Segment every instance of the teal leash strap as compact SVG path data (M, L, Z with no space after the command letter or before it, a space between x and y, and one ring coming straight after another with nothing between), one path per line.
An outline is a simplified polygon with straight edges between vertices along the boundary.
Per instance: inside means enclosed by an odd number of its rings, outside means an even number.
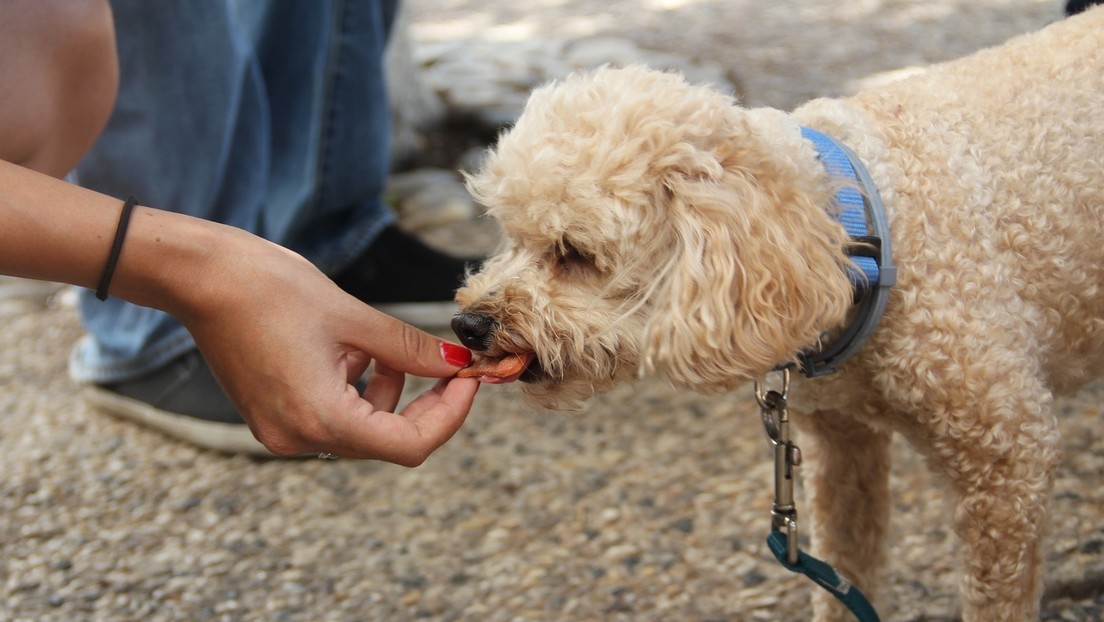
M767 544L781 565L792 572L803 574L830 593L847 607L859 622L879 622L879 618L874 608L864 594L846 579L839 575L833 567L826 563L801 551L798 552L799 558L797 564L790 564L787 560L788 543L786 534L778 531L772 531L767 538Z
M794 499L794 485L797 466L801 465L801 452L791 439L787 404L790 382L790 371L784 368L781 372L781 387L775 390L767 390L763 383L757 381L754 388L755 398L760 407L765 430L773 448L775 473L774 496L771 513L771 531L767 538L767 545L781 564L790 571L803 574L828 591L851 611L859 622L879 622L878 615L864 594L828 564L801 551L798 545L797 509Z

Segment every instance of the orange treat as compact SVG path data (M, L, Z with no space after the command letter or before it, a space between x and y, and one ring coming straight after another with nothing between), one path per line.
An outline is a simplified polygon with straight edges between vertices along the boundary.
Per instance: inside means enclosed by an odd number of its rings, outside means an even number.
M475 355L470 365L462 369L457 373L457 377L468 378L490 377L495 378L508 378L521 373L533 358L532 354L511 353L497 359Z

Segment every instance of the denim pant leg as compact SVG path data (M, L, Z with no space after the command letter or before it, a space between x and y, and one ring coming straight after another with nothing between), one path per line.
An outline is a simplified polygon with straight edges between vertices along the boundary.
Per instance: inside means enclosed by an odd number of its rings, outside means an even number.
M390 116L383 66L384 52L398 0L272 0L260 5L254 0L237 0L242 20L252 37L270 106L272 144L266 200L261 215L260 234L304 255L330 275L350 264L393 217L382 202L389 166Z
M381 201L388 163L389 117L381 60L396 3L376 0L159 0L113 0L122 77L117 105L103 135L74 174L78 184L119 197L134 195L144 204L231 224L295 249L332 274L354 259L393 218ZM111 298L101 303L88 291L79 296L80 311L89 335L76 347L70 361L71 374L78 380L102 382L121 380L155 369L195 346L187 330L166 314Z

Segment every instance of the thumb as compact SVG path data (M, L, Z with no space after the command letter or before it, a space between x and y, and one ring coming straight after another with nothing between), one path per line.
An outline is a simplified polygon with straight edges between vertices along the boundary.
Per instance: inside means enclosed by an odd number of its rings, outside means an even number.
M363 305L369 318L359 326L351 340L351 344L367 353L378 362L398 371L424 377L444 378L453 376L461 368L469 364L471 360L471 351L459 345L443 340L370 307Z

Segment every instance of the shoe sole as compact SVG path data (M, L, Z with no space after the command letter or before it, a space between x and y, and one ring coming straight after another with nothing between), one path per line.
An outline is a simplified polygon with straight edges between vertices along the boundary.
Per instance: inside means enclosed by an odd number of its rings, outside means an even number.
M81 390L85 402L109 414L153 429L173 438L184 441L202 448L230 454L243 454L276 458L253 435L246 425L203 420L158 409L146 403L91 385L85 385Z
M424 303L389 303L372 305L376 310L424 330L437 330L449 327L453 316L460 310L454 302L426 302Z

